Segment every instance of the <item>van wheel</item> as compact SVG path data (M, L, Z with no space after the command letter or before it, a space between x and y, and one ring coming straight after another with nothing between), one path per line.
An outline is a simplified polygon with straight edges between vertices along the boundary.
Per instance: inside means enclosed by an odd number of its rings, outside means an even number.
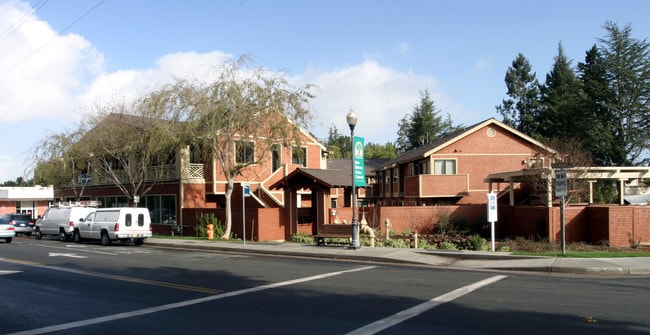
M101 235L101 243L103 246L107 246L111 244L111 241L107 232L103 231Z
M134 243L135 246L139 246L143 245L144 241L144 239L134 239L133 243Z
M73 239L75 243L81 243L82 241L82 239L78 230L75 230L73 233Z
M34 235L35 239L39 240L42 239L42 234L40 230L40 228L36 228L35 233L34 231Z
M60 241L65 242L69 240L68 236L64 233L66 232L62 230L60 230L58 237Z

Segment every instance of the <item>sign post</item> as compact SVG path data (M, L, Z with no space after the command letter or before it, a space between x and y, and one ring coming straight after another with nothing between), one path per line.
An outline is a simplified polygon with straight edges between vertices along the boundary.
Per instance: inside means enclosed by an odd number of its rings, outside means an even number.
M243 232L243 244L246 245L246 234L245 215L245 197L249 197L250 195L250 184L248 183L242 183L242 212Z
M495 223L498 217L497 214L497 196L494 192L487 193L488 202L487 200L488 207L487 205L488 215L488 221L490 222L491 230L491 251L495 252Z
M562 254L565 255L566 253L566 245L565 218L565 198L567 195L567 173L566 169L560 169L555 171L555 196L561 199L561 227L562 249Z

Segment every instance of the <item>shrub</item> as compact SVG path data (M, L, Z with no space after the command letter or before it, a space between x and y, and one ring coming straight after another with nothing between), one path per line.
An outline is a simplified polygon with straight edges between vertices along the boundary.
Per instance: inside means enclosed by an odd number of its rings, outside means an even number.
M455 244L451 242L448 242L444 241L440 243L439 247L443 250L457 250L457 248Z
M480 251L484 251L488 249L487 247L486 240L479 235L475 234L469 237L469 241L471 244L474 250Z
M299 233L292 235L292 242L296 243L309 244L314 244L314 240L313 236L303 232L299 232Z

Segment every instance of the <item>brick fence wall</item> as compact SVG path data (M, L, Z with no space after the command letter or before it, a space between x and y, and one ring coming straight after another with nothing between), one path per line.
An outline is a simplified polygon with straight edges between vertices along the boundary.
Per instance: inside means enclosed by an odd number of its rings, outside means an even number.
M650 244L650 206L590 205L592 206L567 206L565 210L566 242L608 243L612 246L629 247L632 239L635 243ZM447 216L454 222L461 223L472 230L487 237L489 233L489 224L486 220L488 211L484 205L386 207L364 207L358 209L359 219L365 214L366 220L371 227L380 230L382 236L386 230L386 222L390 221L391 229L398 233L417 230L421 233L436 233L438 228L438 219ZM541 206L514 206L500 205L498 209L498 220L495 224L497 238L520 237L561 241L561 207L548 208ZM290 226L286 221L283 209L276 208L246 209L246 232L247 240L266 241L289 240L292 234L299 233L313 234L315 228L313 222L299 222L296 232L289 232ZM183 209L183 215L187 224L183 234L193 236L195 232L193 226L203 212L212 212L225 223L225 209ZM233 218L232 233L238 238L243 237L242 216L242 209L233 209ZM351 219L351 208L334 208L341 221ZM171 234L172 225L154 225L154 234ZM334 222L334 216L331 212L329 224Z

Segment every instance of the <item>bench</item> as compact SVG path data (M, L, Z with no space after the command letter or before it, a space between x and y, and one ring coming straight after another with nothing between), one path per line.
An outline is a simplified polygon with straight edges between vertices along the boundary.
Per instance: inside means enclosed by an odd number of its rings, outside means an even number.
M326 245L325 239L330 238L351 238L352 232L352 225L338 224L325 224L318 227L318 232L313 236L316 240L318 246L322 245Z

